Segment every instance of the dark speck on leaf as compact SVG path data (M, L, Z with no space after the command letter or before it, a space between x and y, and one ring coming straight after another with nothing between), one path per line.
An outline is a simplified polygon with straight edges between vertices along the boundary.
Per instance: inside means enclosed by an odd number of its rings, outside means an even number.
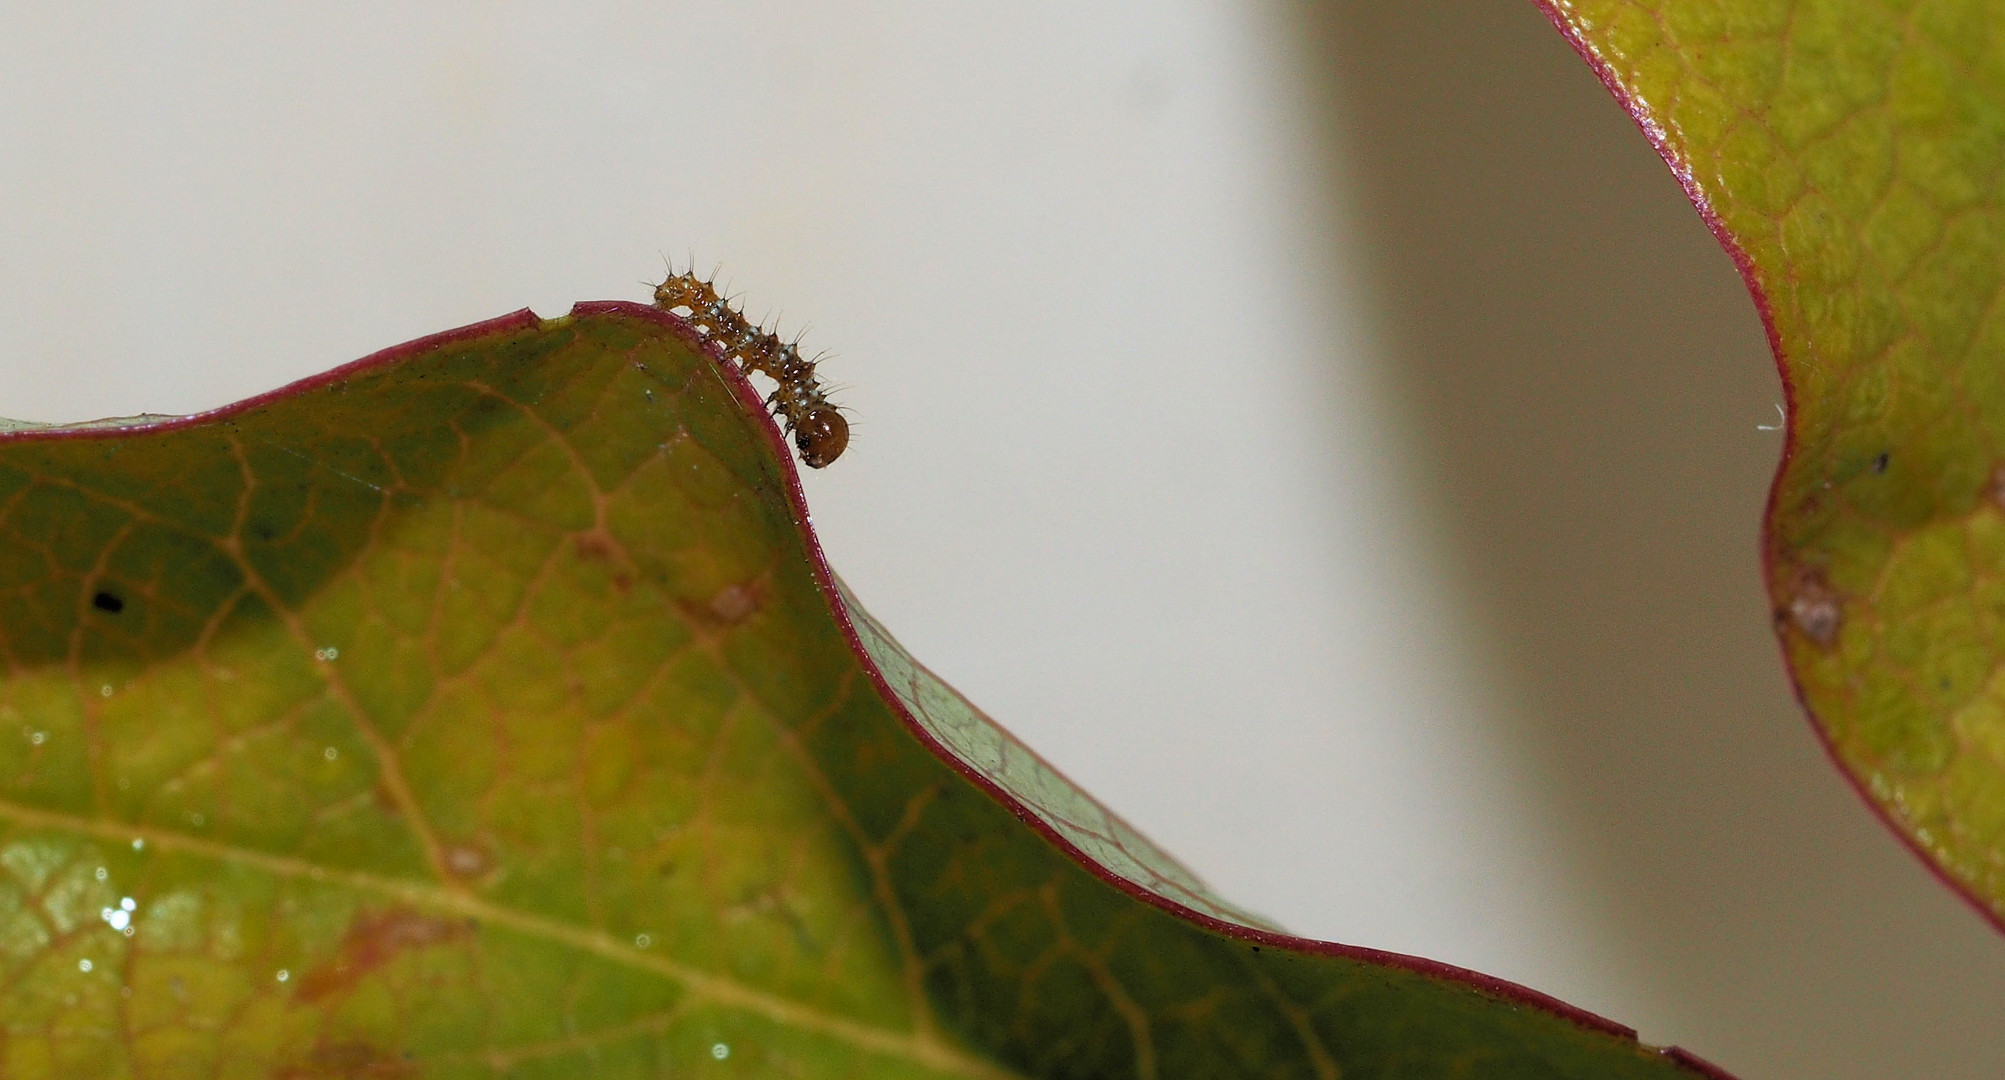
M92 605L99 610L114 614L121 612L125 605L123 600L115 594L105 591L99 591L92 597Z
M1889 466L1890 456L1889 452L1882 452L1874 458L1872 465L1873 471L1877 474L1884 474Z

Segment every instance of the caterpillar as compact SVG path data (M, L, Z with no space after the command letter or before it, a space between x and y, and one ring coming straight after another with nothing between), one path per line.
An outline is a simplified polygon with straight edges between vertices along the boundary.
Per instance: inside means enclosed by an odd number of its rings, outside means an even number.
M681 308L688 312L686 320L743 370L759 371L778 384L766 402L776 416L782 417L804 464L815 469L824 468L842 454L850 437L848 424L815 375L816 360L801 356L797 342L782 342L775 335L749 323L731 304L717 293L712 283L689 273L671 273L655 290L655 306L672 313Z

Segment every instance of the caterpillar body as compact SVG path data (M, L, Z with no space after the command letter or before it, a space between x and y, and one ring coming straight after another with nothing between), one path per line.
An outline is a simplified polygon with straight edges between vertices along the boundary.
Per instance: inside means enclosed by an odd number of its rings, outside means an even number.
M797 342L782 342L777 336L749 323L711 284L689 272L671 275L655 289L655 306L665 311L687 311L686 320L743 370L757 371L772 379L778 386L765 401L776 416L781 416L804 464L815 469L823 468L840 456L848 443L848 423L829 399L815 372L816 360L800 355Z

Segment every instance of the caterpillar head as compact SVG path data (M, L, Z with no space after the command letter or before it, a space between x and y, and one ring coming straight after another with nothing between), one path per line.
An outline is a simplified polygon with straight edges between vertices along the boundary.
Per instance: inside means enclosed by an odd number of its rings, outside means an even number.
M847 422L833 406L819 405L809 410L793 427L794 442L803 462L811 468L822 469L839 457L847 445L849 430Z

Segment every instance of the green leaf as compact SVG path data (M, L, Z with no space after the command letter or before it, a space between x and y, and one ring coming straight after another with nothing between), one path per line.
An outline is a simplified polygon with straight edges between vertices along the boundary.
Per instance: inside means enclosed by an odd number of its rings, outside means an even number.
M2005 4L1990 0L1666 0L1540 0L1650 135L1740 266L1765 320L1790 399L1785 455L1772 492L1763 542L1779 635L1800 694L1835 757L1885 818L1996 923L2005 915L2005 505L2005 309L1998 301L2005 262Z
M0 1075L28 1077L1347 1077L1665 1077L1703 1070L1680 1055L1643 1048L1625 1031L1516 987L1409 958L1287 938L1234 911L911 661L837 584L818 556L784 447L750 387L672 316L633 304L592 304L547 323L526 312L403 347L263 398L199 417L12 431L0 443Z

